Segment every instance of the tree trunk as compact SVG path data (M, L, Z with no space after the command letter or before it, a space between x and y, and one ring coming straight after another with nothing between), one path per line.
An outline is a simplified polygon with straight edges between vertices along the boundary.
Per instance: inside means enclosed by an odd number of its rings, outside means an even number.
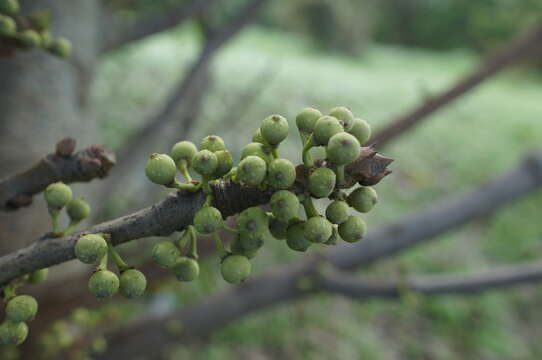
M48 0L23 0L21 5L25 14L38 10L51 10L51 31L54 36L65 36L72 42L74 50L72 57L66 60L57 58L40 49L24 52L17 52L15 56L7 58L0 58L0 160L0 177L25 169L45 154L52 151L56 142L64 136L72 136L78 140L79 146L88 145L95 140L97 128L89 105L89 92L99 48L99 28L100 2L93 0L72 0L68 1ZM0 254L16 248L22 247L21 239L32 239L51 229L44 201L38 196L30 207L21 209L12 213L0 213ZM77 195L82 195L81 189L76 189Z

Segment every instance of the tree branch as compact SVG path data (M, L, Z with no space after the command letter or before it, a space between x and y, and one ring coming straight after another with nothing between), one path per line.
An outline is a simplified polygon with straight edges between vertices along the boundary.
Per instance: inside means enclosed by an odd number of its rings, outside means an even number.
M172 233L183 229L190 224L196 211L202 206L205 196L201 191L194 193L183 191L173 193L161 202L132 214L107 222L96 225L83 233L106 233L111 235L111 241L115 246L131 240L153 236L166 236ZM51 238L50 233L31 245L4 256L0 257L0 286L18 277L36 270L65 262L74 258L74 247L75 243L82 233L77 233L72 235L58 238ZM215 201L213 205L219 208L224 217L235 214L249 207L267 203L272 195L270 191L261 191L255 188L245 187L228 181L217 184L213 188ZM347 178L353 176L361 182L383 177L383 173L388 174L389 170L385 168L392 160L379 155L375 155L374 151L365 149L356 162L355 172L347 172ZM301 191L303 179L299 179L293 191Z
M464 295L474 295L488 290L534 282L542 281L542 261L535 262L512 266L495 267L483 272L472 275L434 275L416 276L409 280L390 283L384 283L380 281L359 278L350 274L346 274L339 272L333 272L327 273L317 278L316 287L321 290L331 293L362 300L373 297L394 299L399 297L406 291L424 295L443 295L447 294Z
M67 138L57 143L55 153L48 154L29 169L0 180L0 211L11 211L31 204L33 196L43 191L50 184L60 181L65 183L82 182L88 182L95 178L102 178L108 175L109 171L115 164L115 154L109 149L100 145L93 145L74 154L75 140Z
M305 278L309 280L308 284L316 284L313 277L319 274L320 265L327 263L336 269L348 270L368 264L399 252L468 222L489 214L530 192L542 186L542 152L526 159L516 168L492 180L465 194L408 217L393 224L368 233L367 239L355 244L344 244L323 255L313 255L300 263L283 267L282 271L272 273L248 281L243 285L202 301L181 311L160 318L142 319L121 332L113 336L110 348L101 359L128 357L139 352L147 354L144 348L134 344L143 344L145 338L157 348L169 343L181 341L206 334L244 315L264 308L300 298L318 288L300 286ZM169 333L164 326L165 320L177 319L183 324L189 324L189 332L180 337ZM538 281L538 268L533 268ZM497 271L496 276L507 278ZM526 275L526 279L535 279ZM455 284L450 280L447 284ZM514 280L517 284L521 280Z
M118 49L118 48L177 26L186 21L204 12L212 5L215 0L192 0L189 4L185 4L162 12L158 15L147 17L133 24L119 24L114 18L106 17L106 36L103 43L102 51L106 52Z
M378 148L381 148L391 141L419 123L433 113L447 105L477 86L497 73L531 56L542 49L542 21L539 21L537 25L527 33L512 42L495 55L490 57L473 72L456 83L453 87L439 95L431 99L407 114L393 121L387 126L376 133L371 140L371 143L377 144Z

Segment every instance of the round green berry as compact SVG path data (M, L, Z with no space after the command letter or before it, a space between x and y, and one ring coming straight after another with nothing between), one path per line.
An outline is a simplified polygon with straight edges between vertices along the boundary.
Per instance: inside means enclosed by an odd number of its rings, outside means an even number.
M357 211L362 213L366 213L370 211L375 205L378 201L378 197L376 192L373 188L369 187L363 187L363 186L356 189L351 193L349 195L347 199L348 204L352 207Z
M224 280L230 283L236 284L240 283L244 281L250 276L251 270L251 264L249 260L245 256L239 255L230 255L224 259L221 265L221 273Z
M326 209L326 217L331 223L336 224L340 224L347 220L349 213L349 205L344 201L336 200L331 202Z
M311 242L305 238L304 232L305 224L304 222L301 222L290 225L287 230L286 241L289 248L295 251L304 252L311 246Z
M93 274L89 280L88 285L89 290L92 295L99 299L104 299L112 296L118 292L120 284L119 279L116 274L108 270L98 270Z
M217 157L218 162L217 167L214 173L214 178L219 178L226 174L232 169L233 165L233 158L230 152L226 150L221 150L214 153Z
M7 305L5 310L7 319L13 323L26 322L33 320L37 313L38 309L38 304L34 297L27 295L20 295L14 297L8 301Z
M304 237L311 242L316 243L323 243L327 241L331 237L332 233L332 224L322 216L315 216L310 218L305 222L304 231Z
M271 151L270 147L261 143L257 142L253 142L248 144L244 146L241 152L241 160L242 160L249 156L256 156L262 158L266 163L272 161Z
M345 132L341 132L331 137L326 148L327 158L332 162L338 165L346 165L354 161L359 157L361 148L359 143L357 139L352 135Z
M159 154L155 153L150 155L145 168L145 173L148 179L152 182L161 185L169 185L174 183L177 169L175 162L172 158L165 154Z
M239 239L241 246L245 251L252 252L256 251L261 248L264 244L266 235L266 231L265 233L254 235L255 234L246 233L242 233L239 235Z
M47 46L47 50L52 54L58 57L62 58L66 58L70 56L72 52L72 46L70 41L64 38L57 38L57 39L50 41Z
M11 346L17 346L23 343L27 337L28 333L28 326L23 322L15 323L8 321L6 321L0 325L0 344Z
M187 282L195 280L198 278L200 269L198 262L194 259L187 257L180 257L177 261L176 265L174 266L173 271L175 275L177 280Z
M351 134L356 137L360 144L361 145L365 144L370 138L371 136L371 127L366 121L359 118L355 118L353 124L352 128L348 131Z
M75 254L78 259L82 262L86 264L94 264L99 262L106 254L108 250L108 246L106 241L102 236L95 234L88 234L79 238L76 243L75 248Z
M169 241L161 241L154 246L152 252L152 257L155 263L159 266L166 269L172 268L176 263L177 260L180 255L180 252L176 245Z
M238 218L237 223L237 228L241 235L243 235L249 238L261 238L266 232L268 230L269 218L263 209L256 207L251 207L241 212Z
M341 107L336 107L332 109L331 110L329 114L329 115L334 117L338 119L342 124L344 128L345 131L348 131L352 128L354 124L354 116L352 112L347 108L343 106L339 106Z
M245 249L242 244L241 241L240 236L238 236L231 242L230 247L231 252L235 255L241 255L246 257L249 259L251 259L255 257L257 253L258 249L250 250Z
M276 114L270 116L263 120L260 129L261 134L267 143L272 145L276 145L283 141L288 135L289 126L287 120L283 116Z
M264 144L265 142L264 138L262 137L260 129L258 128L253 134L252 138L252 142L256 143L260 143Z
M357 216L349 216L346 221L339 225L338 230L341 237L344 241L352 243L361 240L365 235L367 230L367 226L365 222L361 218Z
M287 189L291 187L294 183L296 178L296 171L294 166L289 160L281 158L282 159L275 159L269 164L267 178L269 185L276 189Z
M20 8L19 1L17 0L0 0L0 13L2 13L8 15L15 15L19 12Z
M214 153L218 151L225 150L225 144L221 137L215 135L211 135L204 138L203 138L200 144L200 149L203 150L208 150Z
M293 193L289 191L285 190L281 190L274 193L271 198L270 203L273 215L279 222L287 223L298 215L300 203L298 197Z
M197 147L192 142L188 141L180 141L175 144L172 148L170 152L173 159L176 164L181 160L185 160L188 165L191 165L192 159L197 152Z
M286 239L287 235L287 231L288 227L287 223L283 223L274 217L270 219L269 224L269 230L271 234L275 239L282 240Z
M267 167L266 163L262 158L255 156L249 156L240 161L237 170L237 179L246 185L251 186L257 186L263 182L266 176L267 171Z
M49 185L44 192L44 196L46 201L49 208L56 209L60 209L67 205L72 199L72 192L71 188L67 185L61 182L57 182Z
M216 170L218 166L218 159L215 153L205 149L200 151L195 154L192 160L192 166L196 172L203 176L209 176L213 175Z
M70 219L77 222L82 220L88 217L90 213L90 205L82 198L77 199L73 199L67 206L67 212Z
M119 289L121 294L125 297L130 299L139 297L144 294L147 285L147 281L145 276L142 272L135 269L129 269L122 272L120 278L120 282Z
M7 16L0 15L0 35L8 36L12 36L16 33L17 27L15 21L11 18Z
M32 284L36 284L45 282L48 278L49 270L48 268L42 268L44 269L37 270L31 273L30 273L28 281Z
M298 128L301 133L309 134L313 132L314 126L317 120L322 117L322 113L317 109L310 107L302 109L300 113L296 116L296 124Z
M319 198L323 198L329 196L333 191L335 187L336 183L336 176L334 172L328 168L322 167L317 169L309 176L308 183L308 188L310 192L314 197Z
M339 120L334 117L330 116L323 116L315 123L313 132L314 140L317 144L322 145L326 145L331 137L336 134L345 131Z
M194 225L197 231L202 234L210 234L215 232L221 229L223 225L223 220L222 215L219 210L211 206L207 206L202 208L195 214L194 219Z
M35 31L30 29L26 29L28 30L24 30L17 35L17 38L21 44L24 48L30 48L39 47L41 44L41 38L38 32Z

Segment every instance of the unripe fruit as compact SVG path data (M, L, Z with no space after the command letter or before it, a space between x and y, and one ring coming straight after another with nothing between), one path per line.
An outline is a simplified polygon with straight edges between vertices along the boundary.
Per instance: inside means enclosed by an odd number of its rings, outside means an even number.
M359 118L355 118L353 123L353 127L348 131L351 134L356 137L360 144L361 145L365 144L370 138L371 136L371 129L369 124L365 121Z
M49 270L48 268L44 268L44 269L37 270L31 273L28 280L30 284L36 284L41 283L46 281L48 277Z
M219 178L226 174L232 169L233 163L233 158L230 152L226 150L221 150L214 153L217 157L218 162L217 167L213 175L214 175L215 178Z
M254 142L248 144L244 146L241 152L241 160L242 160L249 156L257 156L261 158L265 161L268 162L272 160L271 153L269 146L262 144L264 143Z
M255 257L258 249L252 250L247 250L242 246L241 241L239 236L238 235L231 243L230 248L231 252L235 255L241 255L246 257L249 259L251 259Z
M287 223L280 222L277 218L272 218L269 223L269 230L271 234L275 239L282 240L286 239L287 235L287 231L288 227Z
M233 284L237 284L242 282L246 280L250 275L251 271L251 264L249 260L244 256L238 255L230 255L224 259L221 265L221 273L224 280L228 282Z
M365 236L367 229L366 223L359 217L355 216L349 216L346 221L339 225L338 230L341 237L344 241L352 243L361 240Z
M347 108L343 106L339 106L341 107L336 107L332 109L331 110L329 114L329 115L334 117L338 119L342 124L344 128L345 131L348 131L352 128L354 124L354 116L352 112Z
M269 219L265 211L258 207L251 207L241 212L238 218L237 223L237 228L241 235L253 238L261 238L266 232L268 228Z
M193 156L198 152L197 147L192 142L188 141L180 141L175 144L172 148L170 152L173 159L176 164L181 160L185 160L189 166L191 165Z
M211 176L215 172L218 165L218 159L216 155L212 152L205 149L200 151L195 154L192 160L192 165L195 171L201 175L206 176Z
M378 201L378 197L376 192L373 188L369 187L363 187L363 186L356 189L351 193L349 195L347 199L348 204L352 207L357 211L362 213L366 213L370 211L375 205Z
M37 32L33 30L28 29L21 32L17 35L17 38L20 42L24 48L32 48L37 47L41 45L41 38L39 34Z
M7 16L0 15L0 35L8 36L12 36L16 33L17 27L15 21L11 18Z
M223 219L221 214L219 210L211 206L207 206L202 208L195 214L194 219L194 225L197 231L202 234L210 234L215 232L221 229L223 225Z
M316 122L323 115L320 111L316 109L311 107L303 108L300 113L296 117L296 124L298 128L301 133L309 134L313 132L314 126Z
M90 213L90 206L84 199L80 198L78 199L73 199L67 206L67 213L71 220L76 221L80 221L88 217Z
M260 129L258 128L253 134L252 138L252 142L257 143L259 143L264 144L265 142L264 138L262 137Z
M187 257L180 257L177 261L176 265L172 268L175 274L177 280L189 282L197 279L199 275L200 268L198 262L194 259Z
M24 322L14 323L6 321L0 325L0 344L11 346L17 346L24 342L27 337L28 333L28 326Z
M290 225L287 230L287 236L286 241L289 248L295 251L304 252L311 246L311 242L305 238L304 231L304 227L305 223L302 222Z
M98 270L93 274L89 280L88 285L89 290L92 295L99 299L104 299L112 296L118 292L120 284L119 279L116 274L108 270Z
M64 38L56 38L58 39L52 41L48 44L47 49L50 53L54 55L62 58L66 58L70 56L72 52L72 46L70 41Z
M287 120L281 115L276 114L270 116L263 120L261 125L260 130L262 136L266 141L268 143L272 145L276 145L283 141L288 135L289 126Z
M94 264L99 262L106 254L108 250L108 246L107 243L102 236L95 234L88 234L79 238L75 246L75 254L78 259L82 262L86 264Z
M331 237L332 233L332 224L327 220L321 216L315 216L310 218L305 222L304 231L304 237L311 242L316 243L323 243L327 241Z
M357 139L352 135L345 132L341 132L331 137L326 148L327 158L332 162L338 165L346 165L354 161L359 157L361 148L359 143Z
M67 205L72 199L72 192L71 188L67 185L61 182L57 182L49 185L44 192L44 196L46 201L49 208L56 209L60 209Z
M242 233L239 234L239 240L240 244L244 251L250 252L254 252L261 248L264 245L266 233L265 232L260 234Z
M147 285L147 281L145 275L141 272L135 269L130 269L123 271L120 277L120 292L124 297L129 298L135 298L139 297L144 294Z
M295 194L289 191L285 190L281 190L273 194L270 201L272 212L275 218L280 222L287 223L298 215L300 203L299 200Z
M172 158L165 154L159 154L155 153L149 156L145 169L145 173L148 179L152 182L161 185L169 185L174 183L175 179L176 171L177 171L175 162Z
M331 223L336 224L340 224L347 220L349 213L349 205L344 201L336 200L331 202L326 209L326 217Z
M328 168L322 167L323 168L318 168L309 176L308 183L308 188L310 192L314 197L319 198L323 198L329 196L333 191L335 187L336 181L336 175L332 170Z
M152 252L152 256L155 263L159 266L166 269L172 268L176 263L177 260L180 255L180 252L176 245L169 241L161 241L154 246Z
M33 320L37 313L38 309L38 304L34 297L27 295L20 295L14 297L8 301L7 305L5 310L7 319L13 323L26 322Z
M287 189L293 185L295 181L296 177L296 171L294 166L289 160L281 158L273 160L269 165L267 177L267 181L273 188L278 189Z
M339 120L334 117L330 116L323 116L315 123L313 132L314 140L317 144L322 145L326 145L331 137L336 134L345 131Z
M262 183L265 178L267 170L267 166L265 161L261 158L256 156L248 156L239 163L237 170L237 179L243 183L249 186L256 186Z
M223 139L218 136L214 135L210 135L203 138L200 144L200 149L203 150L208 150L214 153L221 150L225 150L225 145Z
M8 15L16 15L19 11L20 10L20 6L18 0L0 0L0 13L2 13Z

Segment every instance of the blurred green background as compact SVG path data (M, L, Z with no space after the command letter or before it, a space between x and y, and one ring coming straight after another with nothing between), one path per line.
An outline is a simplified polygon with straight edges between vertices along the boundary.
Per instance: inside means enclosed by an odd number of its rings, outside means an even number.
M388 0L382 1L282 0L274 2L255 25L249 27L222 51L212 65L213 83L205 98L203 110L190 134L179 134L178 139L198 140L209 132L221 135L236 156L265 115L278 112L293 121L298 110L311 104L325 111L336 105L346 105L377 128L421 103L425 98L444 90L478 64L481 58L527 29L541 14L542 2L533 0L516 1L496 0ZM248 316L213 335L209 342L176 348L177 358L210 359L538 359L542 357L540 304L542 299L541 287L534 286L467 297L446 296L439 298L408 297L399 302L372 301L360 303L325 295ZM436 200L452 197L506 170L542 143L542 76L539 59L533 59L495 77L430 118L427 122L401 137L385 150L386 155L396 158L393 174L377 187L382 202L367 218L371 229L431 205ZM117 147L151 115L198 52L200 41L198 26L187 25L113 54L100 64L94 99L106 144ZM470 271L537 258L542 250L542 194L537 193L498 212L494 217L475 222L443 236L439 240L372 267L369 272L394 279L406 273L455 272ZM207 261L202 281L186 285L173 284L163 290L167 294L175 293L181 305L192 302L222 286L214 261ZM254 263L256 274L302 258L288 251L282 242L270 243ZM297 138L293 135L282 152L293 161L299 161ZM140 11L160 11L160 4L140 1L135 12L126 12L127 17L137 17ZM247 105L241 100L257 90L258 96ZM223 11L237 7L240 1L230 1Z

